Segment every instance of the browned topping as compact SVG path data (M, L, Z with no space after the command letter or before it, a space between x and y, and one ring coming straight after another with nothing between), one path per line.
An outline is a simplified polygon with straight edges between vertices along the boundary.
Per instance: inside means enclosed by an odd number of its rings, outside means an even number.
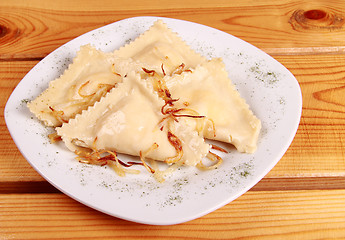
M149 79L151 80L154 89L162 99L166 102L171 100L171 95L169 89L168 89L162 76L161 76L154 70L149 70L145 68L142 68L145 73L149 74L152 78Z
M96 94L95 93L95 92L89 95L86 95L82 94L82 91L84 88L85 87L90 83L89 79L88 81L83 84L82 84L78 90L78 94L82 97L90 97Z
M171 101L165 103L165 105L163 105L161 109L161 113L164 115L168 115L161 120L160 123L164 121L164 120L168 118L172 118L174 121L178 122L178 117L182 117L197 118L205 118L205 116L198 115L182 114L176 114L184 111L189 111L194 113L196 114L198 113L192 110L193 109L181 108L176 108L170 107L172 108L167 108L166 109L167 105L173 106L174 104L172 103L176 101L179 99L171 99Z
M175 74L181 74L183 71L185 67L185 64L183 63L177 67L172 73L172 75Z
M82 97L86 98L87 97L91 97L97 93L100 93L101 97L102 96L106 93L110 91L115 85L109 84L98 84L97 88L99 89L95 91L95 92L88 95L82 94L82 90L91 82L89 81L88 81L81 85L81 86L78 90L78 94Z
M193 72L189 69L185 69L185 67L186 67L184 63L183 63L177 67L171 74L171 75L176 74L180 74L184 72Z
M219 156L211 152L209 152L206 157L212 161L217 163L213 164L215 165L207 166L205 166L202 162L201 160L197 165L197 167L204 170L208 170L217 168L223 161L223 159Z
M177 152L176 156L169 158L168 158L164 161L168 163L168 164L173 163L175 163L182 159L183 154L182 143L180 139L175 135L169 131L168 132L167 136L170 143L175 149Z
M153 174L154 172L155 174L155 170L150 167L145 161L145 158L149 153L158 148L158 144L156 143L154 143L150 148L143 152L141 150L139 153L140 159L142 163L142 164L147 170Z
M183 114L175 115L177 114L173 114L171 115L175 117L175 118L179 117L183 117L196 118L205 118L205 116L193 115ZM184 110L183 108L182 110Z
M150 172L154 173L154 170L149 167L145 162L136 162L130 161L126 163L119 159L117 154L115 151L101 150L92 150L91 152L86 149L85 148L85 152L83 148L83 150L79 150L75 152L78 155L77 160L82 163L104 166L109 164L109 162L116 162L123 166L128 168L133 166L134 165L140 165L144 166L150 170Z
M114 155L105 155L105 156L103 155L109 152L105 150L93 150L90 152L89 150L83 149L81 150L76 150L75 152L78 157L76 158L79 162L84 163L90 164L103 166L108 164L108 161L114 161L115 159Z
M64 116L64 112L62 111L56 111L53 107L49 106L49 108L52 112L52 114L59 122L63 123L67 123L69 121L67 120L66 120Z
M139 152L140 160L143 162L141 164L150 172L153 174L154 173L156 172L149 166L148 166L144 160L144 157L142 155L142 151Z
M155 70L149 70L143 67L142 70L146 73L151 75L154 76L156 72Z
M115 64L112 64L112 68L111 69L113 74L117 75L117 76L121 77L121 75L115 71Z
M174 147L177 151L182 151L182 144L178 137L174 135L174 134L169 131L168 132L168 139L169 141Z
M49 138L51 143L54 143L62 140L61 137L62 136L60 136L55 132L53 133L48 135L48 139Z
M163 75L163 76L167 76L166 75L164 68L164 65L162 63L161 67Z
M211 144L212 149L213 149L226 153L228 153L228 151L218 146Z

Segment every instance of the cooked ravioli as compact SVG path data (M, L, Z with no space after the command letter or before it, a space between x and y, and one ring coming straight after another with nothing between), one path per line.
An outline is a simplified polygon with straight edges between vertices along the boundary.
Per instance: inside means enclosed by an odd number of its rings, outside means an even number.
M159 98L148 83L140 78L140 74L130 72L117 87L112 89L109 93L92 107L78 115L67 123L63 124L62 127L56 128L58 135L60 135L68 148L72 151L85 148L114 151L131 155L139 156L140 152L148 150L155 144L159 146L154 150L149 152L146 157L156 160L165 161L175 157L178 153L176 149L168 138L169 134L177 137L181 142L183 154L181 160L187 165L196 165L209 152L209 145L205 143L203 137L199 136L198 133L182 121L176 122L173 121L168 125L161 126L166 122L161 120L165 117L162 113L161 109L165 102Z
M164 181L164 175L183 164L208 169L217 168L222 161L220 157L210 152L210 145L205 142L205 138L231 143L241 152L251 153L255 151L261 126L260 120L255 116L230 80L221 59L208 60L191 49L177 34L173 32L159 19L153 26L130 43L111 53L104 53L89 45L82 46L68 68L60 77L50 82L49 87L39 96L28 104L29 109L46 125L55 127L56 135L62 139L68 149L76 153L80 162L100 165L109 164L122 176L121 163L117 158L117 153L139 156L144 166L153 173L157 181ZM171 166L165 171L160 170L154 161L150 161L152 168L146 164L145 159L163 161ZM208 167L202 164L204 156L217 163Z
M137 60L148 65L153 69L163 74L163 68L165 74L169 75L178 70L182 63L186 69L194 67L207 60L205 58L191 49L176 33L172 32L162 20L157 20L152 27L130 43L113 52L118 56L124 58L132 58L133 60Z
M213 139L233 144L240 152L253 153L256 149L258 136L261 128L261 121L253 114L248 105L235 88L228 76L223 63L220 59L214 59L200 65L191 73L184 73L180 75L168 76L165 77L166 84L173 98L180 100L175 104L180 106L187 105L187 107L206 117L203 133L206 138Z
M67 122L77 114L92 105L108 92L118 82L122 81L122 77L118 73L114 72L114 64L119 61L114 58L113 54L100 51L89 45L86 45L81 47L73 61L70 65L60 77L50 82L49 87L39 96L28 104L29 109L41 120L48 126L60 126L63 122Z

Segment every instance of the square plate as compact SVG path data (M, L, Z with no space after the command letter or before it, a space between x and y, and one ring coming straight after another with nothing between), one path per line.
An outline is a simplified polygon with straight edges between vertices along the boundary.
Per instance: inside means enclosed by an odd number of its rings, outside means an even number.
M15 89L7 102L5 110L5 120L11 135L18 148L34 169L53 185L67 195L88 206L113 216L131 221L147 224L166 225L182 223L202 216L219 208L235 199L247 191L265 176L281 158L291 143L297 130L301 116L302 102L301 90L295 77L283 66L267 54L253 46L229 34L207 26L181 20L157 17L135 17L113 23L87 33L72 40L54 51L37 64L22 80ZM75 160L75 155L67 150L63 143L50 144L47 135L53 130L44 126L32 115L26 106L26 102L34 99L47 87L49 82L59 76L72 61L81 45L91 44L103 51L110 52L133 40L147 29L158 19L162 20L195 50L208 58L222 57L230 77L242 96L250 106L254 113L262 122L262 129L259 139L257 151L253 154L238 153L232 146L223 145L231 151L227 154L219 153L225 162L216 170L202 171L192 167L183 167L176 171L163 184L158 182L144 169L140 175L129 175L120 178L110 168L83 164ZM120 159L128 160L129 156L122 155Z

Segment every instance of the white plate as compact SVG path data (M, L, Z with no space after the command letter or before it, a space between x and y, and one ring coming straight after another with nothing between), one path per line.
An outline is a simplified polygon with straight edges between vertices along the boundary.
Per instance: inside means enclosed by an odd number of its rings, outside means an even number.
M259 140L257 151L253 154L240 154L233 148L228 146L230 154L221 154L224 162L219 169L210 171L200 171L195 168L185 167L177 171L162 184L156 182L148 172L142 169L142 174L119 177L111 170L105 167L93 166L78 163L74 158L74 154L70 152L61 144L50 144L47 135L52 130L44 126L31 114L26 106L26 102L33 99L48 86L48 82L59 76L72 60L81 45L90 43L103 51L112 51L134 39L151 26L158 17L135 17L116 22L85 34L60 47L41 61L26 75L13 92L7 103L5 110L5 119L9 130L18 148L31 165L49 182L67 195L88 206L116 217L145 224L166 225L181 223L197 218L217 209L237 198L248 190L268 173L283 155L289 146L298 128L301 112L302 98L298 83L292 74L278 62L257 48L235 37L221 31L195 23L167 18L160 18L198 52L208 57L222 57L232 80L255 114L261 119L263 128ZM120 156L126 162L126 156Z

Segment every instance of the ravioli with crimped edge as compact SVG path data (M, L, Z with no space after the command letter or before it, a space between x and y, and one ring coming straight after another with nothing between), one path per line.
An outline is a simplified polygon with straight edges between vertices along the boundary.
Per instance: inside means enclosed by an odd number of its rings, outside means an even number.
M233 144L239 152L252 153L256 150L262 123L253 113L230 80L221 59L207 59L194 51L176 34L159 19L145 32L136 39L111 53L105 53L89 45L82 46L69 68L58 78L49 84L49 88L34 100L28 104L29 109L46 125L56 127L56 133L51 135L53 140L62 140L69 150L76 152L78 161L84 163L110 166L122 177L126 172L137 173L139 171L129 167L142 164L158 181L163 182L167 176L180 166L194 166L204 169L217 169L224 160L210 150L228 151L208 143L204 139L210 139ZM127 154L139 157L138 161L124 162L118 157L118 153ZM165 162L168 167L162 170L157 162ZM213 164L204 164L205 159L209 159Z

